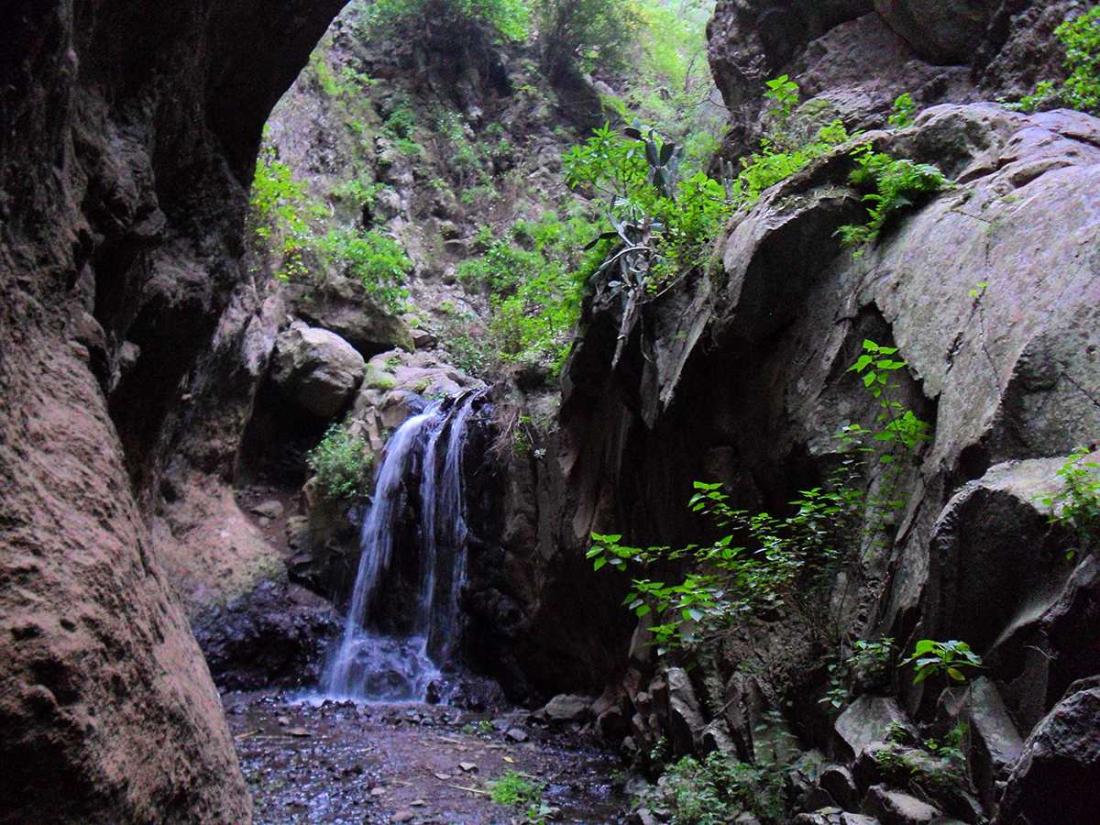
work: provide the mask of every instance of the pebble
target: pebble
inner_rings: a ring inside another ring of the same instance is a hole
[[[523,730],[519,728],[509,728],[506,733],[506,737],[510,740],[518,743],[525,742],[528,738],[528,734]]]

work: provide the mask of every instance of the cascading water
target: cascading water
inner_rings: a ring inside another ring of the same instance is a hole
[[[404,422],[392,436],[384,452],[371,508],[361,527],[361,555],[343,635],[329,659],[324,682],[324,693],[333,697],[386,701],[425,701],[432,683],[441,679],[440,667],[453,657],[459,631],[459,595],[466,576],[466,528],[462,467],[462,456],[475,404],[483,392],[472,392],[448,405],[437,402]],[[394,545],[411,492],[408,482],[418,466],[420,470],[418,521],[419,564],[415,606],[411,604],[412,626],[407,634],[387,634],[372,625],[372,618],[395,571]]]

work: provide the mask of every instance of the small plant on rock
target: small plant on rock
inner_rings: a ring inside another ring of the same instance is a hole
[[[545,822],[552,813],[552,809],[541,799],[545,786],[526,774],[513,770],[509,770],[487,784],[491,800],[498,805],[522,809],[528,822],[532,825]]]
[[[892,113],[887,119],[888,124],[892,127],[898,129],[906,128],[913,123],[917,108],[916,104],[912,97],[909,93],[903,93],[896,98],[892,107]]]
[[[856,165],[849,178],[851,185],[861,189],[871,189],[862,196],[867,206],[868,219],[866,223],[841,226],[837,233],[845,246],[856,247],[871,244],[879,237],[889,219],[901,211],[916,205],[919,198],[942,190],[951,184],[937,167],[891,156],[885,153],[875,152],[869,144],[864,144],[852,152]]]
[[[776,825],[786,821],[784,799],[784,771],[775,765],[755,765],[738,761],[715,751],[702,759],[684,757],[669,767],[656,787],[645,794],[640,801],[642,805],[663,815],[673,825],[728,825],[744,812],[749,812],[765,825]]]
[[[1051,522],[1070,528],[1078,537],[1078,546],[1067,550],[1067,556],[1071,559],[1083,552],[1100,547],[1100,462],[1089,459],[1091,449],[1083,447],[1074,451],[1057,472],[1063,483],[1062,489],[1056,493],[1041,497],[1040,502],[1051,510]]]
[[[363,495],[369,482],[373,456],[367,444],[361,437],[352,434],[343,426],[334,423],[327,431],[321,442],[307,454],[307,463],[315,474],[320,488],[327,498],[337,500],[351,499]]]
[[[912,655],[900,662],[902,666],[912,664],[915,670],[913,684],[919,684],[932,677],[941,676],[956,684],[965,684],[969,678],[968,671],[982,667],[981,657],[972,651],[968,644],[959,640],[939,641],[924,639],[917,642]]]
[[[860,688],[866,686],[879,686],[888,681],[894,648],[894,640],[890,636],[877,640],[858,640],[853,643],[851,653],[843,658],[833,657],[827,666],[829,681],[826,691],[819,703],[838,712],[848,701],[852,694],[862,692]]]

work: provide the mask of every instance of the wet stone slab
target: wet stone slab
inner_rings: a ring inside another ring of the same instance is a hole
[[[489,783],[512,770],[544,786],[543,801],[555,811],[549,822],[600,825],[625,822],[628,805],[610,779],[621,765],[615,756],[597,748],[589,737],[575,732],[552,731],[527,723],[525,712],[478,714],[447,707],[413,704],[388,705],[301,701],[290,695],[268,692],[227,694],[223,699],[241,764],[253,795],[256,825],[280,825],[284,823],[321,823],[365,825],[400,822],[428,825],[507,825],[530,822],[524,808],[503,806],[491,801]],[[527,736],[517,742],[517,731]]]

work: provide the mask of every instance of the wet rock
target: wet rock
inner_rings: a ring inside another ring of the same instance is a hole
[[[866,748],[886,741],[892,724],[912,729],[907,717],[902,711],[895,700],[886,697],[872,696],[864,696],[859,698],[848,707],[837,720],[834,727],[835,732],[853,755],[857,755]]]
[[[999,825],[1055,825],[1087,825],[1094,822],[1100,806],[1100,676],[1072,684],[1066,695],[1033,730],[1024,743],[1022,755],[1010,773],[995,822]]]
[[[224,605],[212,605],[193,621],[193,628],[215,681],[221,687],[231,689],[254,689],[277,685],[292,686],[316,684],[328,645],[341,629],[340,620],[329,602],[299,586],[274,580],[263,582],[252,591]]]
[[[350,344],[335,333],[296,322],[278,337],[273,364],[272,379],[281,391],[304,409],[322,418],[332,418],[348,403],[363,377],[365,370],[365,360]]]

